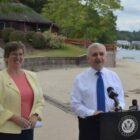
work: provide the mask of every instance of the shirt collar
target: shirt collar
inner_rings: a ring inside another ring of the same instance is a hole
[[[96,69],[95,71],[95,69],[91,67],[92,68],[90,68],[92,73],[95,75],[96,75],[97,71]],[[100,71],[103,75],[104,73],[104,69],[103,67]]]

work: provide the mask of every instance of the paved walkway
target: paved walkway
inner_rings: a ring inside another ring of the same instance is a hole
[[[35,129],[35,140],[78,140],[78,133],[77,118],[74,116],[70,114],[65,112],[58,108],[48,103],[46,103],[46,106],[44,112],[45,112],[44,117],[44,123],[43,127]]]

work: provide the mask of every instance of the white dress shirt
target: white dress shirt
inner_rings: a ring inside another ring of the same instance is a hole
[[[88,68],[87,70],[79,74],[75,79],[73,89],[71,95],[71,103],[72,109],[75,113],[78,116],[82,118],[93,115],[97,110],[97,101],[96,84],[98,76],[96,74],[97,71],[96,70],[92,68]],[[104,68],[101,70],[103,81],[104,81],[105,97],[106,112],[110,111],[114,109],[114,101],[108,97],[107,88],[109,87],[113,87],[116,92],[117,94],[118,92],[118,99],[120,104],[119,104],[123,110],[125,105],[124,100],[124,93],[121,82],[119,78],[116,73],[106,68]]]

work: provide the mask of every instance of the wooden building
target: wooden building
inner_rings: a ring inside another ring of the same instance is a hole
[[[27,6],[24,5],[20,3],[9,3],[7,4],[8,10],[4,9],[3,4],[0,4],[0,29],[2,29],[8,27],[12,27],[19,30],[26,31],[32,30],[36,31],[40,30],[42,31],[47,30],[51,30],[53,32],[58,32],[59,30],[58,26],[52,22],[42,16]]]

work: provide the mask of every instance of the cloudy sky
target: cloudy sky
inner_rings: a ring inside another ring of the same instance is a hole
[[[121,5],[125,8],[121,11],[118,11],[114,13],[116,14],[118,18],[117,19],[117,29],[120,30],[122,30],[135,31],[133,30],[138,31],[140,30],[140,0],[121,0]]]

